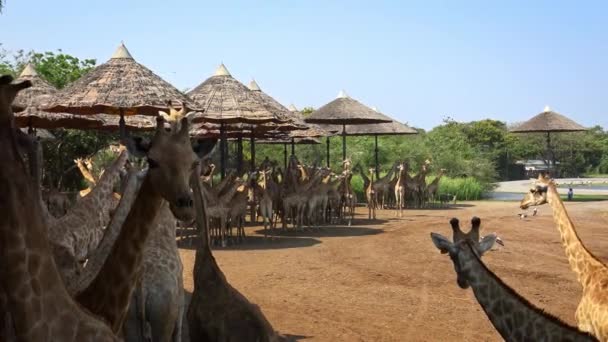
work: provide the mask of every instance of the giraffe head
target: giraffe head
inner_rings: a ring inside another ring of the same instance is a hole
[[[548,203],[547,194],[549,186],[554,185],[553,180],[540,173],[538,178],[530,189],[528,193],[526,193],[520,203],[520,208],[525,210],[532,206],[538,206],[543,204]]]
[[[0,76],[0,120],[4,121],[10,119],[12,115],[12,110],[11,106],[15,98],[20,91],[27,88],[31,87],[32,85],[31,81],[27,80],[17,83],[13,83],[13,77],[9,75]]]
[[[443,235],[436,233],[431,233],[431,238],[435,246],[439,249],[442,254],[448,253],[454,265],[455,270],[457,274],[457,284],[463,289],[469,288],[469,284],[463,271],[459,259],[461,251],[466,243],[474,247],[473,250],[481,257],[484,253],[492,248],[496,240],[496,234],[491,234],[486,236],[479,242],[479,231],[481,220],[477,217],[473,217],[471,221],[472,227],[468,233],[464,233],[460,228],[458,219],[452,218],[450,222],[453,232],[453,242]]]
[[[170,122],[170,128],[165,128],[165,118],[160,114],[157,118],[157,125],[155,133],[151,140],[147,141],[137,137],[131,137],[126,130],[124,118],[120,119],[121,140],[131,154],[137,157],[147,159],[148,167],[147,176],[160,195],[169,202],[171,211],[177,219],[188,221],[194,217],[194,210],[192,194],[189,181],[192,172],[198,172],[200,160],[208,156],[214,149],[217,139],[199,139],[191,144],[189,133],[189,115],[180,118],[173,115],[179,122]]]

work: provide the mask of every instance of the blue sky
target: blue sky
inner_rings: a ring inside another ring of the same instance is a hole
[[[463,122],[489,117],[510,123],[525,120],[538,113],[547,105],[586,126],[598,124],[608,128],[608,108],[603,101],[608,97],[608,6],[606,1],[329,1],[298,0],[278,1],[110,0],[100,1],[63,0],[6,0],[6,7],[0,17],[0,40],[4,48],[42,51],[59,49],[82,58],[96,58],[99,64],[106,61],[122,40],[137,60],[180,89],[192,88],[211,75],[220,62],[224,62],[234,77],[247,84],[253,76],[264,91],[286,105],[318,107],[334,99],[341,89],[360,101],[410,125],[429,129],[439,124],[446,115]]]

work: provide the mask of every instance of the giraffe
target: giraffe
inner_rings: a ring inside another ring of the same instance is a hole
[[[443,175],[445,174],[446,170],[441,168],[434,180],[426,187],[426,191],[427,197],[430,203],[432,203],[436,200],[439,187],[439,182]]]
[[[422,208],[424,204],[425,200],[426,188],[427,187],[426,182],[426,176],[428,172],[431,161],[426,159],[420,167],[419,172],[413,178],[414,185],[413,192],[415,204],[418,208]]]
[[[396,201],[396,210],[395,214],[402,218],[403,212],[403,208],[405,204],[406,186],[406,181],[407,169],[405,163],[401,162],[397,167],[398,173],[397,177],[397,181],[394,189]]]
[[[144,248],[143,257],[143,274],[140,282],[133,294],[123,329],[125,340],[130,341],[181,341],[184,309],[183,267],[176,244],[176,222],[166,202],[164,202],[159,212],[156,227],[148,239]]]
[[[560,234],[562,243],[571,268],[576,276],[583,289],[583,294],[575,313],[575,318],[580,330],[591,333],[604,342],[608,339],[608,294],[606,290],[608,283],[608,269],[605,264],[590,252],[579,238],[574,224],[569,216],[556,188],[554,181],[540,173],[536,184],[524,197],[520,204],[521,209],[526,209],[532,205],[537,206],[547,203],[552,207],[554,221]]]
[[[488,268],[481,259],[484,253],[490,249],[496,240],[496,235],[490,234],[479,241],[479,228],[481,221],[475,216],[472,220],[472,227],[471,232],[465,234],[460,229],[458,220],[454,217],[450,222],[454,235],[453,242],[440,234],[431,233],[431,238],[436,247],[443,253],[449,255],[453,262],[457,277],[457,282],[460,288],[465,289],[471,287],[478,302],[495,328],[505,341],[598,341],[593,336],[566,324],[557,318],[545,312],[528,301],[506,284]]]
[[[133,295],[123,329],[125,339],[129,341],[142,341],[146,338],[161,341],[179,341],[181,337],[182,320],[184,309],[183,278],[183,269],[176,243],[176,222],[165,201],[158,216],[155,230],[150,235],[143,252],[143,276]],[[109,253],[109,249],[104,248],[105,253],[96,253],[93,257],[103,260]],[[124,200],[132,203],[130,192],[126,188]],[[92,268],[93,264],[84,269],[90,273],[95,272]],[[91,176],[91,186],[95,186],[96,179]],[[130,173],[134,174],[138,171],[131,167]],[[114,234],[115,229],[111,228],[108,233]],[[116,241],[117,233],[114,238],[110,238],[110,241]],[[141,174],[133,176],[141,178]],[[86,170],[92,170],[89,165]],[[111,166],[108,172],[113,172]],[[94,267],[97,271],[100,267]],[[70,284],[73,280],[65,283]],[[119,215],[126,218],[124,214]],[[102,259],[101,255],[106,255]]]
[[[118,156],[94,186],[91,192],[77,202],[66,215],[55,221],[48,229],[48,234],[55,260],[65,283],[72,282],[81,270],[82,264],[90,253],[97,248],[105,232],[105,228],[110,220],[110,211],[116,207],[118,201],[114,196],[114,185],[120,176],[120,172],[125,164],[128,154],[123,145]]]
[[[194,281],[194,289],[187,314],[190,341],[250,341],[271,342],[278,341],[279,337],[261,311],[258,306],[251,303],[239,292],[229,284],[214,258],[209,245],[207,219],[205,214],[206,210],[198,177],[191,177],[196,217],[196,224],[200,232],[200,244],[196,251],[193,275]]]
[[[92,168],[92,162],[91,158],[81,159],[83,158],[79,158],[74,160],[74,162],[80,171],[82,175],[85,179],[88,185],[88,189],[80,190],[79,193],[80,197],[84,197],[91,191],[93,186],[97,183],[99,177],[95,177],[92,173],[93,169]]]
[[[135,139],[129,135],[125,127],[124,117],[121,116],[120,125],[121,139],[131,154],[137,157],[146,157],[148,164],[148,170],[134,202],[111,252],[96,277],[87,288],[76,297],[83,306],[96,315],[106,320],[114,332],[118,333],[122,327],[134,289],[142,273],[143,253],[147,238],[155,226],[155,222],[164,200],[168,201],[170,210],[177,219],[187,221],[194,216],[193,204],[189,180],[192,170],[196,169],[200,160],[213,150],[216,140],[199,140],[196,147],[191,147],[188,133],[190,116],[184,116],[180,121],[171,123],[171,129],[166,131],[164,118],[160,115],[156,117],[157,123],[156,131],[150,142],[145,142],[141,139]]]
[[[368,219],[376,219],[377,196],[376,195],[374,187],[373,188],[374,180],[375,168],[371,168],[369,169],[370,175],[370,183],[366,189],[366,194],[368,206]]]
[[[324,169],[320,175],[321,179],[319,184],[309,190],[307,199],[308,205],[308,212],[307,216],[309,225],[316,225],[320,228],[318,225],[323,221],[329,202],[329,192],[334,185],[330,182],[331,176],[331,171],[328,169]]]
[[[231,203],[234,197],[240,190],[243,191],[242,186],[244,185],[244,181],[237,177],[234,182],[225,188],[225,190],[218,195],[204,191],[207,193],[205,197],[210,199],[211,205],[206,208],[207,212],[207,217],[210,219],[216,219],[218,222],[219,239],[222,247],[227,247],[227,221],[230,216]]]
[[[23,157],[19,154],[15,132],[15,124],[11,106],[12,102],[19,91],[32,86],[30,81],[12,83],[13,78],[9,75],[0,77],[0,146],[0,159],[2,163],[0,170],[0,211],[2,215],[0,223],[0,302],[4,314],[8,312],[14,318],[11,323],[13,333],[5,331],[5,322],[0,323],[0,336],[9,338],[14,337],[19,341],[118,341],[117,337],[104,322],[82,309],[68,294],[53,260],[37,191],[38,186],[28,174]]]
[[[261,184],[254,183],[254,187],[255,185],[254,191],[257,189],[259,192],[259,196],[255,195],[258,199],[259,197],[261,215],[263,219],[264,237],[267,238],[267,225],[272,230],[274,229],[273,218],[274,215],[273,210],[273,199],[271,194],[268,188],[268,180],[272,171],[263,169],[257,173],[260,175],[260,180]]]
[[[394,180],[396,184],[396,177],[393,177],[396,171],[399,163],[395,162],[389,171],[385,176],[378,179],[374,184],[374,189],[376,196],[376,200],[377,204],[379,204],[381,209],[387,208],[385,207],[389,205],[389,196],[391,192],[390,190],[393,189],[395,184],[390,185]]]

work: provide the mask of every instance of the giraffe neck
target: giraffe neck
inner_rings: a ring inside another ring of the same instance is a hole
[[[373,180],[370,181],[370,180],[366,175],[362,168],[357,168],[364,182],[364,184],[367,184],[368,186],[373,183]]]
[[[7,296],[7,310],[12,316],[17,340],[29,341],[53,339],[71,341],[75,333],[81,329],[99,329],[99,336],[110,336],[108,328],[78,307],[66,291],[51,253],[50,245],[46,236],[45,225],[42,215],[41,204],[35,193],[34,185],[27,174],[23,161],[13,144],[12,129],[9,125],[0,125],[0,145],[6,147],[0,150],[0,159],[2,163],[0,170],[0,210],[4,218],[0,221],[0,276],[2,287]],[[62,322],[71,322],[71,338],[60,335]],[[3,320],[6,312],[1,314]]]
[[[473,251],[473,246],[469,243],[465,243],[460,251],[458,260],[462,271],[471,287],[478,302],[500,335],[507,341],[515,341],[527,339],[540,341],[546,340],[594,341],[594,338],[565,323],[536,307],[518,294],[501,280],[486,267],[481,260]]]
[[[140,277],[143,259],[143,250],[146,240],[155,224],[163,199],[154,186],[148,174],[144,180],[130,211],[124,223],[119,236],[103,266],[94,280],[76,299],[94,314],[105,319],[110,325],[114,333],[119,331],[125,318],[133,290]]]
[[[384,181],[389,182],[392,177],[395,171],[395,167],[394,167],[392,168],[391,168],[387,174],[387,175],[378,180],[380,181]]]
[[[553,217],[561,236],[562,243],[571,268],[577,274],[577,279],[582,286],[586,287],[589,283],[590,278],[595,270],[606,267],[600,261],[587,250],[578,236],[574,225],[568,214],[564,205],[554,184],[549,184],[547,192],[547,200],[551,207],[553,212]]]

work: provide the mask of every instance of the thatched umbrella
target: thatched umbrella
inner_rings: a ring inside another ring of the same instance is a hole
[[[364,125],[357,125],[349,127],[346,133],[347,136],[374,136],[375,144],[375,159],[376,179],[379,179],[378,136],[401,135],[418,134],[418,131],[408,126],[397,121],[390,121],[392,122]],[[321,126],[328,129],[339,129],[340,126],[334,125]],[[392,120],[391,118],[381,113],[374,107],[372,109],[385,118]]]
[[[226,124],[244,124],[257,125],[269,123],[285,123],[289,122],[285,112],[280,109],[268,105],[252,94],[250,90],[231,75],[225,66],[221,64],[214,74],[187,94],[205,110],[204,121],[220,124],[220,132],[226,132]],[[221,140],[220,150],[221,162],[221,177],[225,177],[225,158],[227,147],[227,139],[224,135]],[[255,164],[255,137],[252,133],[251,137],[252,169]],[[251,132],[256,129],[252,127]]]
[[[346,125],[354,125],[384,123],[391,122],[390,118],[383,116],[379,113],[348,96],[344,91],[340,91],[336,99],[330,102],[316,110],[308,117],[304,119],[307,123],[328,124],[335,124],[342,125],[342,130],[343,160],[346,159]],[[329,166],[329,136],[327,139],[327,166]]]
[[[48,102],[53,95],[57,92],[56,88],[41,77],[39,75],[32,64],[28,63],[14,82],[19,82],[27,80],[32,81],[32,87],[22,90],[24,91],[19,92],[12,105],[14,112],[19,112],[25,110],[25,108],[40,107]]]
[[[184,104],[188,108],[192,110],[198,109],[195,103],[177,89],[144,66],[135,61],[125,46],[121,44],[109,60],[105,63],[100,65],[58,93],[44,109],[47,111],[86,115],[92,115],[101,113],[115,115],[149,115],[156,116],[160,110],[167,111],[170,103]]]
[[[333,132],[329,132],[325,130],[318,125],[314,124],[307,124],[304,119],[301,113],[296,110],[294,111],[284,106],[269,95],[263,92],[255,80],[253,80],[249,83],[248,87],[252,92],[254,96],[257,96],[260,100],[264,102],[269,106],[276,108],[282,112],[288,113],[288,118],[292,121],[295,126],[299,126],[299,129],[295,129],[290,131],[292,155],[295,155],[295,147],[296,141],[315,141],[311,139],[333,135]]]
[[[585,131],[588,129],[559,113],[552,111],[547,105],[542,112],[529,120],[516,127],[511,129],[510,132],[517,133],[530,133],[541,132],[546,133],[547,150],[551,158],[552,168],[556,168],[555,154],[551,146],[551,132],[572,132]]]
[[[100,127],[103,123],[101,119],[93,116],[86,116],[63,113],[50,113],[42,111],[40,108],[46,106],[58,90],[52,85],[42,78],[36,71],[33,65],[28,63],[16,81],[18,82],[28,80],[32,83],[32,87],[20,92],[15,100],[18,107],[23,109],[15,114],[15,120],[17,127],[26,127],[31,134],[36,129],[53,129],[57,128],[84,129]]]

